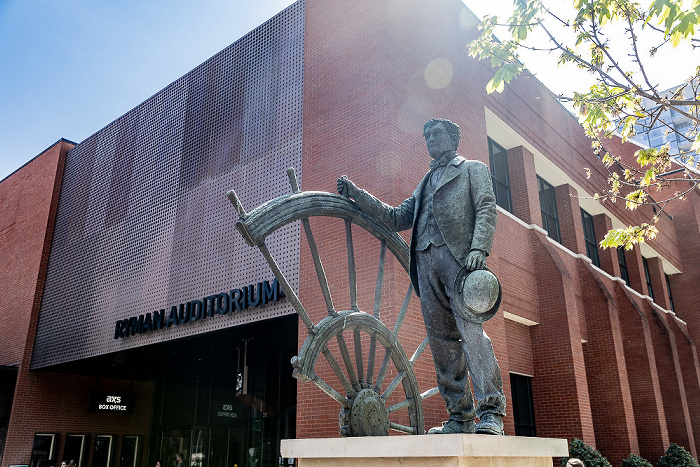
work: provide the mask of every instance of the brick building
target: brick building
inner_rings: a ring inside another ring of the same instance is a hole
[[[353,3],[301,0],[81,143],[62,140],[0,183],[0,250],[2,257],[2,388],[4,444],[2,465],[49,465],[70,458],[100,467],[153,466],[157,458],[174,467],[178,452],[192,466],[277,465],[280,438],[338,436],[339,404],[311,383],[296,383],[289,362],[308,337],[288,297],[284,297],[260,251],[247,245],[233,227],[238,215],[223,194],[234,187],[247,210],[292,191],[284,169],[293,166],[303,191],[333,191],[336,178],[343,174],[394,206],[410,195],[428,167],[421,125],[435,115],[452,119],[462,127],[461,155],[490,164],[499,205],[497,233],[489,265],[504,285],[501,311],[485,325],[501,365],[508,403],[507,434],[582,439],[602,451],[616,465],[633,451],[654,462],[673,441],[697,455],[700,432],[700,372],[695,342],[700,341],[700,324],[693,301],[700,250],[700,200],[694,195],[662,217],[659,237],[628,252],[597,249],[597,244],[608,229],[639,222],[648,212],[634,213],[588,199],[606,176],[579,124],[532,75],[520,77],[497,96],[484,93],[491,69],[468,58],[465,47],[476,34],[476,18],[457,0],[418,1],[362,0]],[[310,222],[316,242],[309,243],[298,221],[281,227],[264,242],[315,324],[329,314],[328,300],[319,286],[314,259],[317,248],[336,309],[349,309],[354,298],[343,221],[314,216]],[[380,287],[382,320],[391,330],[403,304],[409,279],[391,250],[379,268],[380,241],[353,225],[358,309],[372,313]],[[425,337],[416,299],[410,301],[398,340],[409,357]],[[415,361],[416,384],[422,393],[435,384],[428,352]],[[424,427],[436,426],[446,416],[439,397],[423,400]],[[631,158],[636,147],[612,140],[605,145]],[[333,369],[321,361],[316,374],[331,382]],[[413,423],[399,412],[398,424]]]

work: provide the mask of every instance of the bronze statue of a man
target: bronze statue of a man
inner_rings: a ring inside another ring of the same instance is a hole
[[[431,158],[430,169],[411,196],[396,207],[388,206],[343,176],[337,182],[338,192],[354,199],[359,208],[395,232],[412,228],[410,259],[410,274],[413,287],[419,297],[436,371],[439,390],[446,403],[449,419],[440,427],[431,428],[428,433],[469,433],[502,434],[505,409],[502,378],[490,338],[484,333],[482,323],[466,319],[455,310],[455,277],[463,266],[470,271],[486,268],[486,258],[492,249],[497,213],[490,173],[486,165],[479,161],[467,160],[456,153],[460,138],[459,126],[449,120],[434,118],[425,124],[423,132]],[[477,403],[475,408],[468,380],[470,374]]]

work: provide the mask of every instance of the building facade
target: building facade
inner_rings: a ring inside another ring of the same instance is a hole
[[[630,251],[601,250],[596,246],[608,229],[638,223],[652,211],[631,212],[590,200],[607,175],[579,124],[533,76],[521,76],[497,96],[484,93],[492,69],[467,57],[466,46],[476,35],[476,18],[458,0],[337,2],[301,0],[79,144],[60,141],[0,183],[0,229],[4,279],[2,340],[3,395],[7,412],[2,465],[58,465],[63,458],[98,467],[177,466],[180,462],[197,467],[279,465],[280,438],[339,436],[339,403],[312,384],[294,380],[290,362],[310,335],[291,303],[298,297],[314,325],[336,310],[382,310],[382,321],[392,330],[403,307],[406,312],[398,339],[409,357],[426,336],[417,300],[406,300],[409,277],[392,249],[382,261],[382,242],[356,224],[351,227],[354,249],[351,256],[343,220],[312,213],[308,228],[297,220],[280,226],[264,241],[294,293],[286,294],[259,250],[248,245],[234,227],[238,214],[224,194],[233,187],[248,212],[268,200],[293,192],[285,169],[294,167],[302,191],[333,192],[336,178],[344,174],[393,206],[409,196],[429,166],[421,126],[434,115],[450,118],[463,128],[459,154],[489,164],[499,207],[497,232],[489,264],[504,286],[501,311],[485,325],[500,364],[509,408],[505,422],[507,435],[578,438],[599,448],[615,465],[633,452],[655,462],[670,443],[678,443],[697,456],[700,432],[700,370],[695,343],[700,341],[700,324],[693,299],[700,245],[700,200],[695,195],[671,208],[656,239]],[[436,383],[428,351],[412,363],[419,391],[426,392]],[[426,429],[445,419],[444,404],[436,396],[422,401]],[[317,363],[316,376],[332,383],[336,371],[328,360]],[[636,147],[612,140],[605,144],[631,159]],[[363,337],[327,347],[360,349]],[[414,423],[398,410],[397,425]],[[374,364],[359,372],[371,381]]]
[[[689,117],[690,106],[679,106],[678,109],[670,108],[665,109],[646,98],[642,98],[642,106],[650,115],[642,119],[635,126],[635,135],[631,138],[647,147],[659,149],[667,145],[669,155],[683,162],[695,169],[698,163],[696,151],[691,150],[694,139],[693,121]],[[679,85],[660,93],[670,99],[676,96],[680,99],[692,100],[692,88],[688,85]]]

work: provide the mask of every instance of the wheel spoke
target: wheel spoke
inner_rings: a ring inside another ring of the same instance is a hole
[[[341,331],[337,336],[337,340],[341,353],[349,378],[353,388],[357,391],[360,391],[361,389],[360,385],[359,385],[346,343]]]
[[[389,362],[391,358],[392,349],[388,348],[387,347],[384,358],[381,365],[375,385],[375,390],[379,391],[382,385],[388,369]]]
[[[374,374],[374,370],[376,355],[376,339],[375,335],[371,335],[370,342],[366,381],[367,387],[369,387],[372,385],[372,381]]]
[[[380,313],[382,294],[383,290],[385,266],[386,250],[387,245],[385,240],[382,240],[381,243],[379,264],[378,267],[378,272],[375,290],[374,313],[374,317],[381,320]]]
[[[421,399],[422,400],[426,399],[435,395],[439,394],[439,389],[438,387],[434,387],[420,395]]]
[[[416,350],[410,359],[412,366],[415,362],[422,354],[426,348],[428,344],[428,337],[426,337]]]
[[[406,376],[406,373],[402,370],[394,379],[389,385],[382,395],[381,394],[382,399],[387,400],[388,398],[403,380]]]
[[[322,379],[317,376],[313,381],[318,387],[328,395],[335,400],[344,407],[350,407],[349,400],[343,396]]]
[[[392,332],[396,335],[398,335],[408,309],[409,303],[411,298],[413,294],[413,289],[412,284],[409,284],[408,290],[405,297],[399,313],[397,319],[396,323]]]
[[[267,261],[274,275],[278,280],[280,285],[286,294],[287,298],[299,315],[306,327],[309,333],[314,333],[314,326],[312,322],[296,294],[289,283],[277,264],[264,243],[258,246],[261,252]]]
[[[357,303],[357,288],[356,271],[354,251],[352,232],[352,225],[350,220],[345,220],[346,240],[348,260],[349,285],[350,289],[351,309],[354,311],[359,311]]]
[[[327,309],[329,315],[336,316],[337,314],[334,308],[326,276],[320,257],[318,250],[308,218],[303,218],[302,222],[314,263],[315,268]]]
[[[358,382],[363,389],[364,387],[364,371],[363,364],[362,345],[360,331],[355,329],[354,333],[354,340],[355,356],[357,371]]]
[[[409,434],[417,434],[417,430],[416,428],[398,424],[393,422],[390,422],[390,429],[401,432]]]
[[[286,171],[293,192],[295,193],[299,193],[300,191],[300,187],[299,187],[294,167],[289,167]]]
[[[324,356],[347,393],[350,398],[354,397],[356,394],[356,392],[349,381],[345,375],[342,371],[337,361],[334,357],[330,352],[326,345],[322,352]]]
[[[387,408],[387,412],[390,414],[405,408],[415,405],[415,401],[412,399],[406,399],[406,400],[391,406]]]

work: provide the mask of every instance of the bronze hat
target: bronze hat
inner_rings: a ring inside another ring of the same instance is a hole
[[[492,318],[499,309],[502,298],[502,288],[500,282],[494,273],[489,268],[470,271],[464,265],[456,275],[454,286],[455,295],[453,301],[456,311],[467,321],[478,323],[482,323]]]

